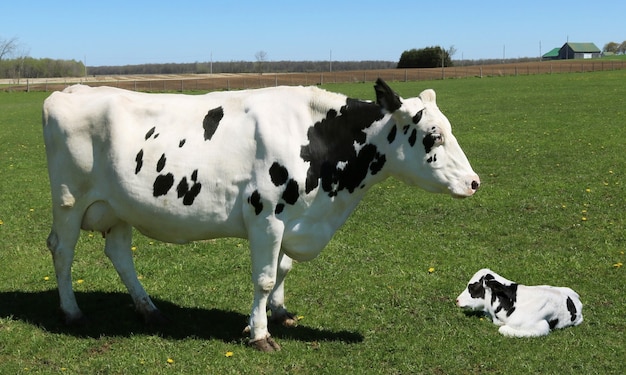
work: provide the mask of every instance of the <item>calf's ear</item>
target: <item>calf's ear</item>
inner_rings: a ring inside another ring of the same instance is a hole
[[[380,78],[378,78],[374,87],[376,94],[376,100],[377,104],[390,113],[394,112],[400,108],[402,104],[399,95],[392,90],[385,81]]]
[[[517,300],[516,299],[516,294],[517,284],[504,285],[493,279],[485,281],[485,285],[491,289],[494,295],[503,296],[513,301]]]

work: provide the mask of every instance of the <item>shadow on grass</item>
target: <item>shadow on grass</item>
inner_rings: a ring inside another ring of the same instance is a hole
[[[45,331],[81,337],[98,338],[102,336],[118,336],[127,337],[138,334],[157,335],[172,339],[181,339],[192,338],[221,340],[225,342],[244,341],[248,338],[241,332],[248,323],[248,316],[237,312],[218,309],[212,309],[181,307],[165,300],[154,299],[152,300],[171,321],[168,325],[146,326],[135,312],[130,297],[124,293],[88,292],[76,292],[77,301],[88,318],[90,323],[80,326],[67,326],[62,321],[60,312],[55,308],[58,304],[58,295],[56,289],[38,292],[24,292],[18,291],[0,292],[0,318],[10,318],[38,326]],[[294,328],[287,328],[280,326],[270,326],[273,338],[306,341],[339,341],[349,343],[363,342],[363,336],[355,332],[318,329],[300,325]]]

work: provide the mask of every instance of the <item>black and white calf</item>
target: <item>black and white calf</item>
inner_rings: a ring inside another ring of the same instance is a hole
[[[579,325],[583,321],[582,310],[582,304],[578,294],[570,288],[544,285],[534,286],[526,286],[510,281],[488,269],[480,269],[471,279],[466,288],[456,299],[457,306],[486,312],[491,316],[493,323],[500,326],[499,332],[506,336],[525,337],[546,335],[553,329]]]

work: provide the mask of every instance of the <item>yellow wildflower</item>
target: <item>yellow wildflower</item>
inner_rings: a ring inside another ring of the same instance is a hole
[[[165,361],[169,364],[173,364],[175,361],[171,358],[169,358]]]
[[[428,273],[432,273],[436,270],[435,269],[434,267],[430,267],[428,270]]]
[[[612,267],[619,268],[623,266],[623,263],[622,262],[619,262],[612,265],[614,266]]]
[[[43,281],[49,281],[50,277],[49,279],[49,276],[45,276],[43,279],[45,280]]]
[[[226,357],[231,357],[235,354],[231,351],[227,351],[225,354]]]

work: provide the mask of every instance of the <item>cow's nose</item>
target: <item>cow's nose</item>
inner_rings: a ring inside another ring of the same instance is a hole
[[[480,182],[476,180],[474,180],[471,182],[471,186],[472,190],[476,191],[479,187],[480,186]]]

